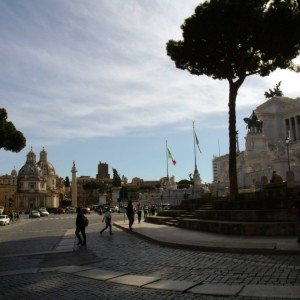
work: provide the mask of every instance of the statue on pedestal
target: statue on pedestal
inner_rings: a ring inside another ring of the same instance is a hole
[[[247,124],[246,127],[247,128],[249,133],[254,133],[259,134],[257,133],[262,133],[263,123],[263,121],[258,119],[254,111],[253,111],[250,117],[249,118],[245,118],[243,119],[246,124]]]

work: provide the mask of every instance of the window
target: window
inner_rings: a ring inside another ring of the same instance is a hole
[[[36,185],[36,183],[34,182],[29,182],[29,188],[31,189],[35,189]]]

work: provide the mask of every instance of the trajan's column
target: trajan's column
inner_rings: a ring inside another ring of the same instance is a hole
[[[75,161],[73,161],[73,166],[71,170],[72,174],[72,182],[71,191],[72,205],[73,207],[77,207],[77,180],[76,176],[77,170],[75,165]]]

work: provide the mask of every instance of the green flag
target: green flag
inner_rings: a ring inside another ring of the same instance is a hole
[[[199,142],[196,132],[194,131],[195,138],[196,144],[200,153],[202,153],[201,148],[200,150]]]

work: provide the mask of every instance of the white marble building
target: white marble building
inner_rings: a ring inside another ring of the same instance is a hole
[[[237,157],[237,162],[238,184],[240,192],[258,189],[261,187],[262,176],[266,176],[269,181],[274,170],[282,176],[283,180],[287,180],[287,173],[290,169],[294,174],[294,179],[290,184],[296,184],[300,183],[300,98],[294,99],[283,97],[275,97],[268,100],[259,106],[254,110],[258,118],[263,121],[263,129],[261,133],[248,132],[245,138],[245,151],[240,152]],[[227,194],[229,185],[228,166],[229,154],[213,158],[213,170],[214,180],[212,186],[212,191],[214,195],[222,196]]]

